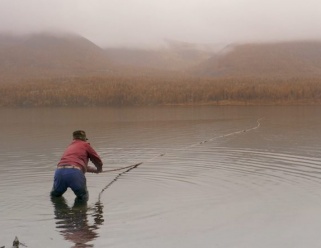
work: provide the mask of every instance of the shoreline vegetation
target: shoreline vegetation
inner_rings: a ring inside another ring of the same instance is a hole
[[[214,78],[206,78],[181,75],[157,76],[153,75],[137,76],[121,76],[94,76],[52,79],[39,79],[16,83],[6,83],[0,84],[0,107],[97,107],[136,106],[186,105],[309,105],[321,105],[321,78],[256,78],[236,77]]]

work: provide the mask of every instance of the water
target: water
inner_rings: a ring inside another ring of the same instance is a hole
[[[57,109],[1,109],[0,180],[0,223],[1,227],[0,246],[10,247],[16,235],[27,247],[95,247],[136,248],[173,247],[177,248],[202,247],[246,248],[295,247],[319,247],[321,242],[319,231],[321,227],[321,153],[320,148],[321,127],[320,106],[252,107],[204,107]],[[97,175],[86,174],[90,198],[87,205],[74,205],[74,194],[68,189],[63,199],[52,202],[49,197],[55,167],[64,149],[71,142],[71,133],[77,129],[85,129],[90,142],[103,159],[105,170],[118,168],[142,162],[138,167],[127,172],[117,171]]]

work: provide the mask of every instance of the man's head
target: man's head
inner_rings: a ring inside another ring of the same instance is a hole
[[[74,131],[73,134],[73,139],[77,139],[85,141],[88,140],[86,136],[86,135],[85,131],[81,130],[76,130],[78,131]]]

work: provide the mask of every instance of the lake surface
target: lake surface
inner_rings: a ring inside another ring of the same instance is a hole
[[[58,247],[169,248],[215,247],[232,248],[270,248],[321,247],[321,106],[218,107],[205,106],[200,107],[107,108],[77,109],[0,109],[1,140],[0,147],[0,246],[10,247],[16,235],[22,243],[32,248]],[[74,205],[74,195],[69,189],[62,199],[52,202],[49,196],[55,167],[66,146],[71,142],[71,133],[78,129],[85,129],[90,142],[103,159],[105,170],[120,168],[142,162],[138,167],[128,171],[124,170],[98,174],[86,174],[90,198],[87,205]]]

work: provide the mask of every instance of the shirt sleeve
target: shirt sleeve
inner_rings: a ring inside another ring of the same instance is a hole
[[[88,142],[87,153],[88,151],[88,156],[91,162],[94,164],[98,171],[101,171],[102,169],[103,163],[101,159],[95,150],[91,147],[89,143]]]

